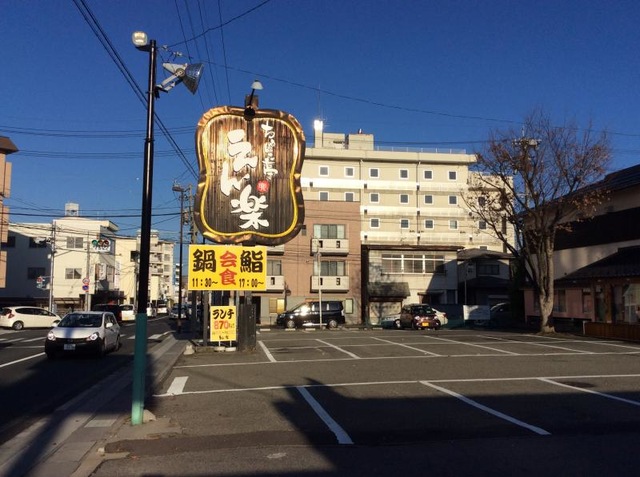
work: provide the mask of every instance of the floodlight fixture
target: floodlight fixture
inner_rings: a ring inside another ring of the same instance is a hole
[[[204,65],[200,63],[196,64],[183,64],[163,63],[162,67],[172,75],[166,79],[160,84],[155,87],[159,91],[167,92],[179,83],[183,82],[187,88],[192,94],[196,93],[203,69]]]
[[[148,37],[146,33],[142,31],[137,31],[132,34],[132,41],[136,48],[143,50],[147,49],[149,45],[149,42]]]

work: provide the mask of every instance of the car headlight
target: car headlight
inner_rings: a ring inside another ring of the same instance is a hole
[[[87,339],[87,341],[94,341],[100,338],[100,336],[98,332],[93,332]]]
[[[46,339],[50,341],[55,341],[56,339],[55,333],[53,331],[49,331],[51,332],[48,332],[47,337]]]

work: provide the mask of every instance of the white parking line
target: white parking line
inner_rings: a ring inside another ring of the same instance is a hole
[[[42,356],[44,356],[44,352],[40,353],[38,353],[34,355],[13,361],[1,364],[0,363],[0,368],[1,368],[22,362],[31,359]]]
[[[375,337],[373,337],[373,339],[386,343],[390,344],[407,348],[418,352],[432,356],[439,357],[443,356],[435,353],[434,353],[418,348],[407,345],[408,344],[399,343],[384,339]]]
[[[183,393],[188,377],[177,377],[173,379],[173,380],[166,393],[166,395],[178,395]]]
[[[558,386],[567,388],[572,390],[576,390],[606,398],[622,402],[636,406],[640,406],[640,402],[623,398],[613,395],[605,393],[598,392],[590,389],[586,389],[581,387],[573,386],[563,383],[557,382],[551,379],[545,378],[539,378],[539,380],[544,382]]]
[[[461,345],[478,347],[501,353],[512,355],[519,355],[519,353],[512,352],[491,347],[472,343],[461,342],[454,340],[437,337],[429,336],[429,338],[446,342],[453,344],[457,344]]]
[[[532,431],[540,435],[550,435],[550,433],[543,429],[524,422],[498,411],[483,405],[458,393],[433,384],[427,381],[420,381],[420,383],[424,385],[440,391],[456,398],[470,405],[497,417]]]
[[[26,343],[28,342],[43,341],[45,340],[45,337],[38,337],[36,338],[26,339],[22,341]]]
[[[327,426],[333,432],[337,439],[339,444],[352,445],[353,441],[343,428],[335,421],[309,392],[303,387],[295,387],[302,396]]]
[[[272,362],[277,362],[277,361],[270,352],[266,345],[265,345],[263,341],[259,340],[258,343],[261,348],[271,363]]]
[[[322,340],[316,340],[319,342],[325,345],[333,348],[342,352],[355,359],[361,359],[361,358],[353,353],[352,353],[337,346]]]

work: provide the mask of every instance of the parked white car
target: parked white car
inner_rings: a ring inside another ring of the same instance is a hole
[[[80,352],[88,352],[102,356],[109,350],[117,350],[121,347],[120,327],[113,313],[97,311],[69,312],[47,335],[45,342],[45,352],[48,358],[54,358],[62,354],[74,354]]]
[[[0,327],[11,328],[15,330],[20,330],[24,328],[50,328],[60,321],[60,317],[43,308],[30,306],[15,306],[3,308],[0,314]]]

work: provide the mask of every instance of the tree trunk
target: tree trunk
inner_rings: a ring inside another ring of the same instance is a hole
[[[540,274],[540,288],[539,301],[541,317],[540,328],[540,333],[551,333],[555,331],[552,314],[554,302],[554,283],[553,246],[550,237],[546,237],[543,241],[543,245],[544,249],[540,255],[542,259],[540,262],[542,266],[543,273]]]

